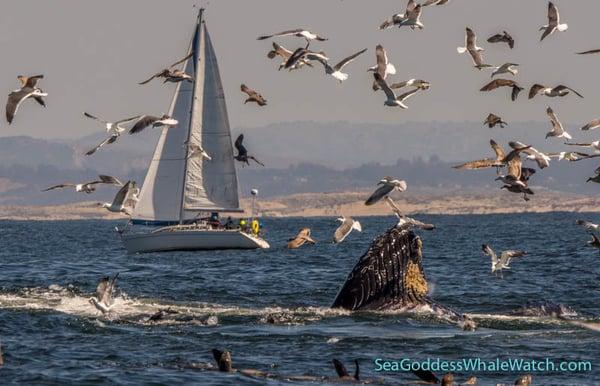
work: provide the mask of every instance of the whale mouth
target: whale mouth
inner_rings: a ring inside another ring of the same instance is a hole
[[[422,240],[411,231],[394,227],[375,238],[368,250],[360,259],[348,276],[333,303],[332,308],[341,308],[351,310],[391,310],[431,303],[427,296],[428,290],[428,284],[422,267]]]

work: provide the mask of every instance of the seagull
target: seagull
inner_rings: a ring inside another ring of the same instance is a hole
[[[212,159],[200,145],[192,143],[189,142],[191,141],[185,141],[183,146],[188,148],[188,153],[187,158],[189,159],[198,157],[202,159],[212,160]]]
[[[578,152],[569,152],[561,151],[563,152],[549,153],[543,153],[546,155],[550,158],[556,158],[560,161],[564,160],[571,161],[578,161],[590,157],[589,154]]]
[[[557,116],[551,108],[547,107],[546,113],[550,118],[553,127],[551,131],[546,134],[546,138],[550,137],[565,138],[568,140],[572,139],[571,135],[565,131],[562,124],[559,120]]]
[[[415,78],[404,81],[391,84],[389,87],[392,89],[398,89],[406,87],[414,87],[421,90],[428,90],[430,87],[430,82],[420,79],[413,79]]]
[[[582,220],[578,220],[577,219],[576,224],[582,226],[588,230],[589,231],[599,231],[600,229],[600,225],[588,221]]]
[[[46,108],[46,105],[44,99],[48,94],[36,86],[37,84],[44,76],[42,75],[38,75],[27,77],[20,74],[17,78],[20,82],[22,86],[19,90],[12,91],[8,96],[8,100],[6,106],[6,118],[9,124],[11,124],[22,102],[29,98],[33,98],[37,103]]]
[[[502,252],[499,259],[496,254],[489,244],[482,244],[482,249],[483,253],[491,257],[491,269],[492,273],[500,272],[505,269],[510,269],[510,263],[513,258],[522,257],[527,255],[527,253],[523,251],[519,250],[507,250]]]
[[[498,116],[492,113],[490,113],[484,122],[484,125],[488,125],[489,128],[492,128],[498,125],[502,128],[504,128],[506,124],[507,126],[508,124],[506,122],[502,121],[501,117]]]
[[[365,205],[370,206],[381,200],[383,198],[387,196],[395,190],[402,192],[406,191],[407,187],[407,183],[403,180],[395,179],[389,176],[386,176],[378,182],[379,187],[375,190],[365,202]]]
[[[102,147],[108,144],[112,144],[112,143],[116,142],[120,135],[121,134],[114,133],[116,134],[112,134],[95,147],[86,152],[85,155],[89,156],[93,154]]]
[[[332,361],[333,364],[339,379],[343,381],[351,381],[353,382],[360,381],[360,372],[358,359],[354,361],[355,365],[355,373],[351,376],[346,368],[340,360],[334,358]]]
[[[528,147],[516,149],[512,150],[508,155],[504,152],[503,148],[495,141],[491,138],[490,144],[496,156],[495,158],[489,158],[467,162],[457,166],[453,166],[453,168],[461,170],[469,170],[487,168],[494,167],[498,168],[506,166],[509,161],[515,158],[519,157],[520,153],[527,149]]]
[[[287,248],[290,249],[296,249],[303,245],[307,242],[311,244],[315,244],[316,242],[315,240],[311,238],[311,232],[310,228],[302,228],[298,234],[295,237],[288,240]]]
[[[275,42],[273,42],[273,50],[269,51],[267,55],[268,59],[272,59],[278,56],[280,56],[283,60],[279,66],[279,70],[283,69],[288,59],[292,56],[293,52],[289,50]],[[307,65],[312,68],[312,64],[307,59],[303,59],[298,61],[295,65],[288,70],[300,69],[302,66]]]
[[[588,143],[565,143],[565,145],[583,147],[587,147],[593,149],[594,153],[598,154],[599,152],[600,154],[600,140],[599,140]]]
[[[518,70],[515,67],[519,66],[519,64],[513,63],[506,63],[502,65],[497,67],[493,67],[493,71],[491,75],[492,78],[497,75],[508,73],[512,74],[514,76],[518,74]]]
[[[248,98],[245,100],[244,104],[247,104],[249,102],[254,102],[258,104],[260,106],[266,106],[267,104],[267,100],[260,94],[254,90],[248,87],[244,84],[241,85],[241,90],[242,92],[247,94]]]
[[[394,65],[389,62],[386,51],[381,44],[376,46],[376,60],[377,64],[374,66],[369,68],[368,71],[375,72],[379,74],[381,78],[385,80],[389,74],[393,75],[396,74],[396,69]],[[373,83],[373,90],[376,91],[380,88],[375,80]]]
[[[424,26],[420,21],[421,11],[421,5],[416,4],[414,0],[409,0],[407,4],[406,10],[404,14],[397,14],[393,15],[391,19],[385,21],[380,25],[379,29],[381,30],[390,28],[394,26],[402,27],[403,25],[409,26],[413,29],[418,28],[423,30]]]
[[[308,47],[301,47],[295,50],[285,63],[284,68],[289,69],[295,68],[301,63],[305,61],[319,60],[320,61],[324,60],[325,61],[329,60],[324,51],[317,52],[309,50]]]
[[[514,48],[514,40],[511,35],[507,32],[506,31],[502,31],[502,33],[499,33],[492,36],[486,40],[490,43],[507,43],[511,50],[512,49]]]
[[[476,35],[471,28],[467,27],[466,30],[465,47],[457,47],[457,53],[462,54],[468,52],[470,55],[474,64],[474,67],[480,70],[484,68],[494,67],[483,62],[483,58],[481,53],[484,49],[477,46],[476,41],[477,40]]]
[[[535,173],[535,169],[522,168],[522,161],[520,155],[517,155],[508,161],[507,164],[508,172],[506,176],[500,176],[495,179],[504,182],[504,185],[500,189],[506,189],[510,192],[515,193],[522,193],[524,201],[529,201],[528,194],[533,196],[534,192],[528,187],[527,182],[529,177]],[[513,151],[522,151],[522,149],[518,149]]]
[[[420,90],[419,87],[398,96],[394,92],[388,85],[386,81],[380,77],[380,75],[376,72],[374,75],[375,81],[379,87],[383,90],[386,95],[387,99],[384,103],[385,106],[396,107],[401,107],[403,110],[409,108],[403,102]]]
[[[342,217],[336,219],[342,223],[336,230],[334,234],[334,238],[333,239],[334,243],[340,243],[354,230],[358,230],[356,231],[362,232],[362,227],[359,221],[355,220],[350,217],[346,217],[342,216]]]
[[[303,38],[310,44],[310,41],[314,40],[321,41],[325,41],[329,39],[320,36],[307,30],[299,28],[299,29],[288,30],[273,34],[260,36],[256,40],[264,40],[269,39],[274,37],[293,36]]]
[[[89,298],[89,302],[95,306],[103,315],[109,314],[114,305],[113,293],[115,289],[116,281],[120,273],[117,273],[113,278],[105,277],[100,280],[96,290],[95,296]]]
[[[137,196],[139,194],[139,190],[136,186],[136,183],[133,181],[128,181],[117,193],[114,198],[112,203],[99,203],[97,205],[107,209],[108,211],[116,213],[124,213],[130,215],[138,199]]]
[[[84,112],[83,115],[89,118],[100,122],[104,124],[106,129],[106,132],[110,134],[115,134],[119,135],[125,131],[126,131],[126,128],[120,125],[122,125],[138,119],[142,116],[138,115],[133,117],[122,119],[118,121],[114,122],[109,122],[93,115],[87,112]]]
[[[120,186],[123,186],[123,183],[116,178],[111,176],[105,175],[99,175],[99,180],[97,180],[85,183],[76,184],[68,183],[56,185],[42,190],[42,192],[58,189],[68,188],[70,187],[74,188],[76,192],[83,192],[88,194],[93,193],[96,189],[96,185],[101,184],[108,184]]]
[[[358,52],[347,57],[332,67],[329,65],[328,61],[323,59],[319,60],[323,65],[325,69],[325,74],[330,75],[341,83],[350,77],[347,73],[343,73],[342,70],[346,65],[353,61],[357,57],[367,51],[366,48]]]
[[[591,233],[590,233],[592,237],[592,240],[588,241],[587,244],[588,245],[595,248],[599,249],[599,253],[600,251],[600,240],[595,234]]]
[[[600,127],[600,118],[598,118],[588,123],[582,127],[581,126],[581,130],[586,131],[595,129],[599,127]]]
[[[160,127],[171,128],[177,125],[178,121],[167,114],[163,114],[162,116],[158,117],[150,115],[142,115],[139,119],[129,131],[130,135],[138,133],[150,126],[154,128]]]
[[[244,135],[240,134],[235,141],[234,145],[237,150],[238,154],[233,158],[239,161],[243,164],[250,165],[249,161],[250,159],[254,161],[260,165],[264,167],[265,165],[253,156],[249,155],[247,150],[243,144]]]
[[[511,100],[514,101],[516,100],[519,94],[523,89],[523,88],[518,85],[515,81],[507,79],[495,79],[481,88],[480,91],[491,91],[500,87],[511,87],[512,89],[511,96]]]
[[[174,67],[182,63],[188,59],[193,56],[193,52],[192,52],[182,59],[174,63],[167,68],[160,71],[153,75],[148,79],[144,81],[139,83],[139,85],[143,85],[148,83],[152,80],[156,78],[164,78],[163,83],[170,82],[174,83],[178,83],[184,81],[193,82],[194,78],[190,75],[179,69],[174,69]]]
[[[517,141],[510,141],[509,146],[513,149],[519,149],[525,154],[527,159],[535,161],[540,169],[543,169],[549,166],[551,159],[547,154],[543,153],[532,147]]]
[[[529,99],[533,98],[537,95],[544,95],[548,97],[563,97],[568,95],[571,91],[575,94],[581,98],[584,98],[580,93],[568,87],[563,85],[559,85],[555,87],[547,87],[543,85],[539,84],[535,84],[530,88],[529,95]]]
[[[548,2],[548,24],[541,27],[539,31],[544,31],[541,37],[540,41],[544,40],[548,36],[552,34],[557,30],[560,32],[566,31],[568,28],[568,24],[560,24],[560,18],[558,9],[552,2]]]
[[[591,50],[580,52],[575,53],[579,55],[595,54],[600,53],[600,49],[593,49]]]
[[[424,223],[418,220],[409,217],[403,214],[400,209],[392,199],[388,196],[385,197],[386,202],[390,207],[398,219],[399,220],[395,227],[400,228],[411,228],[415,227],[420,228],[426,230],[431,230],[435,229],[435,225],[431,224]]]

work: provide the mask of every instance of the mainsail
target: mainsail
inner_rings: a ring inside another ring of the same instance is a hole
[[[200,212],[231,212],[240,211],[237,178],[233,156],[233,151],[227,109],[216,58],[209,34],[202,20],[202,9],[188,53],[194,53],[183,65],[186,73],[194,75],[194,82],[179,82],[168,114],[179,121],[176,127],[163,130],[161,134],[140,193],[139,200],[132,216],[133,221],[139,223],[176,223],[196,218]],[[186,142],[201,146],[212,159],[208,160],[201,157],[188,157],[188,147]]]

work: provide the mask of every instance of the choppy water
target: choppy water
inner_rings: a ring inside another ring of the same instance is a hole
[[[422,233],[424,244],[424,265],[435,300],[461,311],[477,315],[483,327],[475,332],[464,332],[452,326],[425,317],[384,313],[352,313],[328,309],[346,276],[374,236],[393,224],[393,218],[363,218],[364,233],[353,233],[341,246],[328,243],[337,224],[333,219],[266,219],[267,237],[273,248],[265,251],[182,252],[127,255],[112,228],[119,223],[100,221],[28,222],[0,221],[2,245],[0,252],[0,340],[6,364],[0,370],[0,384],[124,384],[280,384],[289,375],[335,376],[330,361],[335,356],[350,366],[351,359],[359,359],[363,377],[391,384],[405,384],[415,379],[412,375],[375,373],[374,358],[403,359],[480,357],[486,359],[513,357],[588,360],[600,366],[600,333],[555,320],[499,317],[528,301],[546,299],[571,305],[588,322],[600,322],[600,257],[597,251],[584,246],[589,236],[573,222],[580,217],[598,220],[598,216],[558,213],[550,214],[463,216],[421,216],[439,225],[435,232]],[[115,315],[110,320],[100,316],[87,301],[100,277],[120,271],[119,290]],[[501,278],[491,276],[488,258],[480,253],[480,244],[487,241],[497,250],[519,248],[529,251],[528,257],[513,263],[513,268]],[[231,349],[236,368],[253,368],[276,374],[276,379],[253,379],[240,374],[224,374],[206,369],[212,363],[211,348]],[[595,369],[590,373],[534,375],[534,385],[595,385],[600,372]],[[292,251],[283,248],[287,239],[304,226],[310,226],[319,244]],[[480,374],[480,385],[512,384],[518,374]],[[149,315],[167,306],[178,313],[159,323],[146,322]],[[457,379],[463,381],[468,374],[457,374]]]

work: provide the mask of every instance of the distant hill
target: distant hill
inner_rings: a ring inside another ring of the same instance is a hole
[[[267,164],[266,168],[255,166],[238,168],[242,195],[246,195],[251,187],[259,188],[263,197],[270,197],[301,193],[353,191],[372,188],[382,176],[389,175],[407,179],[410,189],[433,191],[486,189],[490,190],[499,189],[500,184],[495,182],[496,170],[474,171],[458,171],[451,168],[456,162],[493,156],[488,139],[493,138],[506,147],[507,140],[518,139],[546,151],[554,151],[566,147],[558,140],[544,140],[544,134],[548,127],[542,123],[513,123],[509,128],[489,130],[478,123],[400,123],[396,125],[296,122],[263,127],[233,130],[234,136],[243,131],[249,151]],[[69,141],[44,140],[24,136],[12,137],[0,137],[0,205],[22,205],[26,204],[53,205],[78,201],[110,200],[115,189],[103,187],[94,195],[77,194],[71,191],[42,193],[41,189],[57,183],[88,181],[101,173],[114,175],[124,180],[134,179],[141,184],[160,131],[149,130],[142,135],[123,135],[116,144],[106,147],[89,157],[82,154],[106,137],[104,132]],[[537,173],[532,180],[532,185],[557,191],[596,195],[600,188],[598,184],[584,182],[598,165],[593,160],[574,163],[553,162],[551,167]],[[593,136],[572,130],[578,141],[588,141]]]

